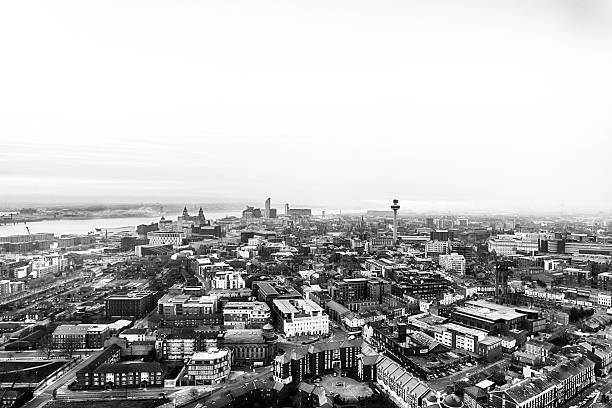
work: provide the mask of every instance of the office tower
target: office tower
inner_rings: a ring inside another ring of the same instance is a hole
[[[271,200],[271,198],[267,198],[265,201],[264,217],[266,218],[270,218]]]

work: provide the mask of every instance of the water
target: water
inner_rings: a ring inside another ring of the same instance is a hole
[[[95,232],[95,228],[132,227],[142,224],[148,224],[159,221],[160,216],[155,216],[151,217],[137,217],[81,219],[77,220],[73,219],[49,220],[15,224],[0,225],[0,236],[17,235],[27,235],[26,225],[32,233],[41,233],[43,232],[52,233],[57,236],[65,234],[86,234],[90,232]],[[221,211],[217,212],[205,212],[206,218],[212,220],[226,217],[227,216],[241,216],[241,211]],[[167,215],[166,218],[176,220],[177,215]]]

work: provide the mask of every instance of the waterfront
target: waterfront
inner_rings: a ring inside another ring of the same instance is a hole
[[[160,216],[149,216],[145,217],[131,217],[109,218],[75,219],[47,220],[13,224],[0,225],[0,236],[17,235],[27,234],[26,225],[32,233],[39,233],[46,232],[53,233],[57,236],[67,234],[86,234],[90,232],[94,232],[96,228],[107,228],[135,226],[142,224],[148,224],[159,221]],[[212,220],[222,218],[228,216],[241,216],[241,211],[229,211],[207,212],[205,214],[207,218]],[[176,219],[178,214],[166,215],[168,219]]]

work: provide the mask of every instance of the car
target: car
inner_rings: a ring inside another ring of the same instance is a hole
[[[333,372],[333,377],[337,377],[338,376],[337,372]]]

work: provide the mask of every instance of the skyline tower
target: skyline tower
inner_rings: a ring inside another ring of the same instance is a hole
[[[398,199],[394,199],[390,209],[392,209],[394,213],[393,218],[393,244],[396,245],[397,243],[397,212],[400,208],[399,204],[398,203]]]
[[[266,218],[270,218],[271,200],[271,198],[267,198],[265,201],[265,205],[264,216]]]

